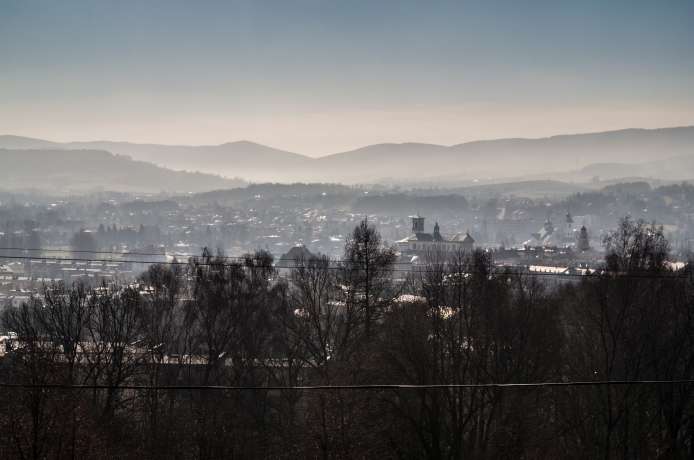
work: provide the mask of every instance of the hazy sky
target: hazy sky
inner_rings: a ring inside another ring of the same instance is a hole
[[[102,140],[201,145],[245,139],[315,157],[381,142],[425,142],[449,145],[473,140],[506,137],[534,137],[625,128],[694,125],[694,1],[522,1],[260,1],[54,1],[0,0],[0,132],[60,141]]]

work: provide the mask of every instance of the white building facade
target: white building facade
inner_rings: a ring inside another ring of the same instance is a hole
[[[424,217],[418,215],[409,217],[412,219],[412,230],[413,234],[404,239],[397,241],[398,249],[401,253],[425,251],[429,252],[434,251],[445,251],[466,250],[470,251],[473,249],[474,239],[468,234],[446,234],[440,233],[440,229],[438,223],[435,224],[433,233],[428,233],[424,232]]]

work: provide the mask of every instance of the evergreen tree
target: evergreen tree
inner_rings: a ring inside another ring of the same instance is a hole
[[[77,258],[88,259],[94,256],[92,254],[98,250],[98,242],[92,233],[84,229],[80,229],[80,231],[74,234],[70,241],[70,245],[73,252],[73,257]]]

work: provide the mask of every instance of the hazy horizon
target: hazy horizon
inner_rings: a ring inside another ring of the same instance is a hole
[[[277,150],[307,156],[315,159],[375,146],[382,145],[398,145],[417,144],[447,147],[453,147],[459,145],[470,143],[517,139],[528,140],[539,140],[548,139],[556,137],[580,135],[603,134],[617,131],[640,130],[646,131],[657,129],[665,129],[692,128],[694,125],[672,126],[667,126],[659,128],[649,128],[633,127],[616,130],[611,130],[591,132],[562,133],[539,137],[524,137],[518,136],[514,137],[479,139],[475,139],[463,142],[457,142],[450,144],[443,144],[407,141],[401,142],[382,142],[374,144],[362,145],[349,150],[338,151],[317,155],[312,155],[299,151],[295,151],[283,148],[280,146],[263,144],[250,139],[242,139],[229,141],[216,144],[179,144],[144,142],[140,143],[124,140],[98,139],[58,141],[54,139],[32,137],[28,136],[19,136],[9,133],[0,133],[0,138],[4,136],[13,136],[62,144],[83,143],[87,144],[104,142],[107,143],[145,145],[153,145],[165,147],[218,147],[229,144],[233,144],[246,142]]]
[[[260,459],[377,458],[686,459],[694,452],[694,117],[694,1],[589,1],[239,0],[0,0],[0,408],[0,458],[161,459],[231,458]]]
[[[570,5],[541,2],[518,4],[507,2],[448,4],[426,4],[393,2],[340,4],[308,1],[294,4],[237,2],[159,3],[153,1],[100,4],[72,2],[4,2],[0,6],[0,96],[3,101],[0,120],[4,133],[61,142],[102,140],[170,145],[214,145],[244,140],[314,157],[347,151],[373,144],[410,142],[452,145],[471,141],[507,138],[535,138],[633,128],[656,128],[694,125],[694,45],[694,3],[682,1],[666,4],[584,2]]]

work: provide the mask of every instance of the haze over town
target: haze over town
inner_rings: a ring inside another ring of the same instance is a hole
[[[694,264],[694,2],[648,2],[367,2],[129,1],[115,2],[0,1],[0,459],[425,458],[625,459],[690,459],[694,448]]]

